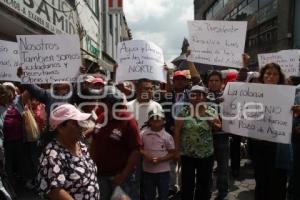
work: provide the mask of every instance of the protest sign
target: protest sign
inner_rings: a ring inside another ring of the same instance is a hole
[[[286,77],[293,76],[298,76],[300,75],[299,68],[299,61],[300,55],[299,57],[299,52],[294,50],[283,50],[285,51],[281,51],[274,53],[258,54],[259,67],[261,68],[267,64],[270,63],[276,63],[280,65],[283,72],[285,73]]]
[[[43,83],[66,82],[76,82],[77,77],[79,73],[79,70],[81,63],[80,44],[78,35],[18,35],[17,39],[19,47],[20,59],[20,65],[23,67],[24,75],[21,80],[24,83],[32,84],[33,83]]]
[[[227,21],[215,21],[201,20],[197,21],[188,21],[189,39],[191,54],[188,58],[189,61],[200,63],[221,66],[240,68],[243,67],[242,59],[242,55],[244,52],[245,43],[247,27],[247,22]]]
[[[153,43],[141,40],[133,40],[129,41],[125,41],[118,44],[118,48],[117,57],[118,67],[116,73],[116,81],[120,82],[128,80],[136,80],[145,78],[147,79],[154,80],[162,82],[166,82],[166,77],[164,71],[164,59],[162,49]]]
[[[221,111],[222,123],[222,127],[225,132],[247,137],[274,142],[287,144],[291,142],[292,125],[293,117],[291,110],[292,105],[294,104],[295,94],[295,87],[291,86],[281,85],[254,84],[235,82],[227,84],[224,93],[224,100]]]
[[[17,76],[17,69],[19,65],[19,60],[18,47],[17,43],[13,42],[6,41],[0,40],[0,80],[15,81],[20,81],[20,80]]]

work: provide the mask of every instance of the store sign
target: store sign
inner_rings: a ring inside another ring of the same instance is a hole
[[[91,54],[97,58],[98,58],[98,57],[100,53],[99,49],[98,48],[99,45],[94,41],[87,35],[85,38],[85,42],[86,42],[85,46],[85,50],[89,52]]]
[[[3,4],[17,12],[19,14],[25,17],[31,21],[46,29],[55,34],[77,34],[76,28],[77,18],[72,6],[65,0],[55,0],[57,1],[49,0],[17,0],[19,1],[13,0],[0,0],[0,4]]]

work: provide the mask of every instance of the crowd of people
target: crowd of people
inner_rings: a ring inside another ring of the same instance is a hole
[[[39,192],[42,198],[57,200],[73,199],[100,200],[120,199],[145,200],[166,200],[175,194],[180,194],[182,200],[211,200],[214,165],[216,173],[217,200],[224,200],[228,197],[230,176],[237,178],[240,172],[241,137],[222,131],[222,119],[217,110],[205,102],[220,104],[224,101],[222,92],[228,82],[235,81],[254,83],[280,85],[299,85],[299,77],[285,77],[279,65],[275,63],[270,63],[261,68],[260,72],[250,72],[247,67],[247,59],[244,55],[244,67],[235,75],[226,76],[219,71],[211,71],[202,79],[192,62],[186,62],[186,71],[176,70],[171,77],[169,72],[167,84],[146,79],[117,83],[112,80],[107,80],[100,74],[85,74],[81,84],[59,83],[48,85],[25,84],[5,82],[0,85],[0,159],[0,199],[17,199],[20,185]],[[295,105],[291,108],[294,116],[292,138],[292,144],[285,145],[277,143],[247,138],[249,159],[252,163],[256,185],[255,190],[255,200],[300,200],[300,156],[300,87],[296,91]],[[17,76],[22,77],[24,73],[20,67]]]

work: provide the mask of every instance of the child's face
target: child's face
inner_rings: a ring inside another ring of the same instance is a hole
[[[164,124],[164,119],[156,116],[155,116],[149,120],[149,125],[151,129],[151,130],[155,131],[159,131],[163,128]]]

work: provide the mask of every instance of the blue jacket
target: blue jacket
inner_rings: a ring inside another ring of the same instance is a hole
[[[23,86],[30,94],[32,96],[42,103],[45,104],[45,109],[48,115],[49,115],[52,108],[50,107],[53,106],[63,103],[70,103],[72,97],[66,98],[56,98],[52,96],[50,92],[36,85],[32,84],[24,84]]]

